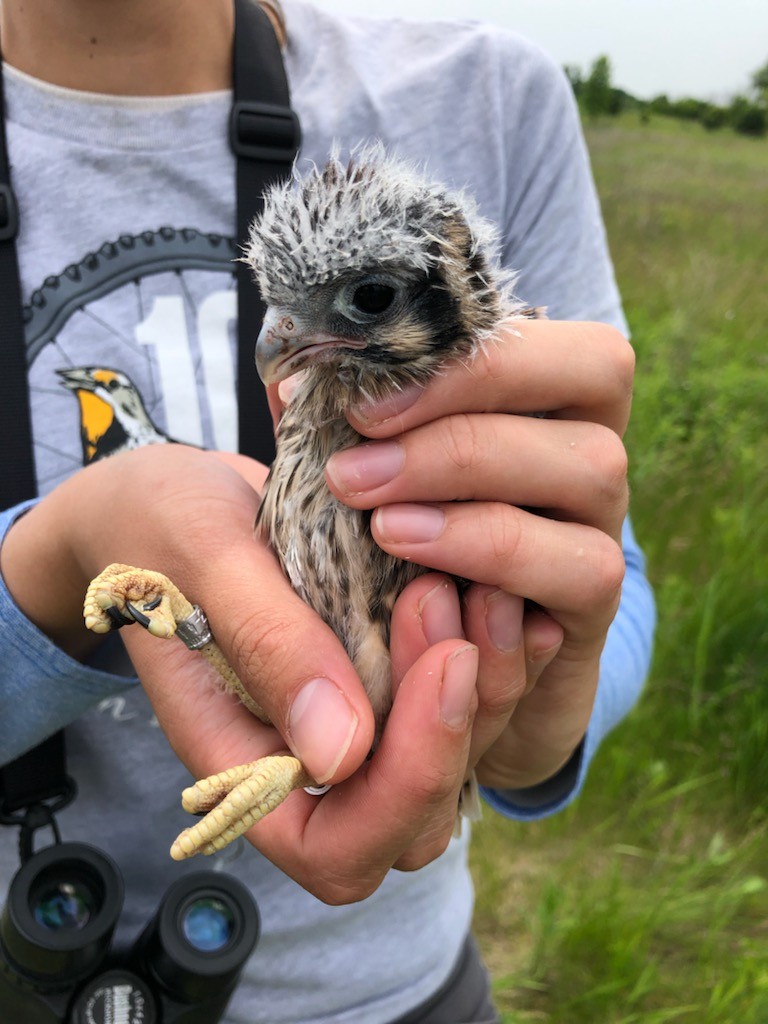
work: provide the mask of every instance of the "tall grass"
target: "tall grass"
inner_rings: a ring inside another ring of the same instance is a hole
[[[588,139],[618,278],[638,356],[635,405],[627,443],[631,458],[632,514],[657,593],[660,626],[652,678],[640,706],[605,744],[579,803],[554,820],[524,826],[487,818],[477,831],[473,864],[478,892],[477,931],[492,967],[506,1024],[547,1020],[559,1024],[692,1024],[766,1024],[768,1018],[768,537],[768,143],[703,132],[698,126],[656,120],[645,126],[629,117],[588,126]]]
[[[743,810],[765,801],[768,775],[768,661],[768,271],[768,144],[710,134],[676,124],[676,131],[601,126],[590,132],[590,146],[617,270],[638,355],[638,372],[633,420],[627,441],[632,462],[633,514],[648,555],[661,613],[654,683],[645,705],[649,727],[656,713],[665,715],[665,735],[649,735],[676,749],[682,744],[697,746],[695,761],[684,755],[685,772],[720,768],[724,779],[714,787],[718,796]]]

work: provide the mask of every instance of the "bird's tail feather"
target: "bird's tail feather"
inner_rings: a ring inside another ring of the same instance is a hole
[[[453,834],[458,837],[461,833],[462,821],[465,818],[471,821],[478,821],[482,815],[482,809],[480,797],[479,786],[474,770],[465,782],[459,795],[458,812]]]

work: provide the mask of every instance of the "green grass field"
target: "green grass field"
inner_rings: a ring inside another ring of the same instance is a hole
[[[768,141],[744,139],[727,132],[707,134],[697,125],[656,119],[644,125],[630,115],[587,125],[587,135],[617,273],[638,357],[633,421],[629,433],[633,518],[657,593],[659,624],[654,668],[642,703],[604,745],[579,803],[557,818],[530,826],[505,822],[489,814],[476,832],[473,860],[478,896],[476,928],[493,973],[504,1024],[550,1021],[554,1024],[768,1024],[768,433]]]

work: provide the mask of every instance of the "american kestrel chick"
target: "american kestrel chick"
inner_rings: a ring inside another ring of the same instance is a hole
[[[256,349],[257,368],[266,385],[303,372],[278,426],[276,455],[261,503],[259,523],[295,589],[339,635],[364,684],[380,729],[391,703],[389,624],[393,603],[406,584],[426,569],[386,554],[374,541],[369,530],[370,512],[352,509],[338,501],[325,485],[324,470],[330,454],[364,440],[345,419],[345,411],[364,400],[378,397],[411,383],[425,384],[448,359],[471,358],[503,316],[522,309],[511,295],[509,278],[499,272],[495,249],[496,233],[468,198],[429,181],[376,146],[345,166],[337,156],[322,170],[272,189],[252,230],[246,254],[268,308]]]

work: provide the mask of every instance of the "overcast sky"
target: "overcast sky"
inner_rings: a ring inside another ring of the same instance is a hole
[[[489,21],[517,31],[542,44],[559,62],[588,67],[596,56],[607,54],[613,63],[613,83],[644,99],[666,91],[671,97],[692,96],[697,98],[722,100],[748,88],[751,73],[768,61],[768,0],[314,0],[319,6],[339,12],[415,18],[471,18]]]

